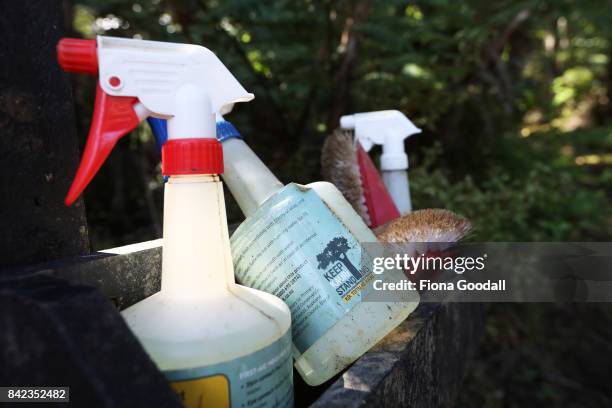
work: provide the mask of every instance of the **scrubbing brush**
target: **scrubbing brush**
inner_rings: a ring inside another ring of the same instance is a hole
[[[321,160],[323,177],[334,184],[340,190],[356,211],[374,231],[381,242],[386,243],[395,243],[418,242],[426,243],[443,242],[457,242],[465,238],[471,230],[471,223],[465,218],[448,210],[440,209],[429,209],[417,210],[400,217],[394,206],[388,212],[388,219],[383,222],[372,222],[371,213],[380,214],[380,206],[393,206],[393,202],[381,183],[383,191],[379,191],[378,197],[367,202],[364,184],[372,185],[374,177],[370,177],[365,184],[358,162],[360,147],[354,140],[350,131],[338,129],[324,141]],[[370,159],[366,152],[361,148],[364,157]],[[373,176],[378,176],[376,171]]]
[[[378,239],[384,243],[403,243],[410,242],[433,243],[446,243],[457,242],[465,238],[471,230],[471,223],[465,218],[448,210],[440,209],[422,209],[410,213],[394,220],[376,229],[375,233]]]
[[[321,163],[323,177],[337,187],[357,212],[371,228],[375,228],[397,218],[400,214],[369,156],[361,146],[353,137],[351,131],[336,130],[325,140],[322,150]]]
[[[323,178],[336,186],[358,214],[370,225],[370,220],[365,202],[359,169],[356,159],[356,149],[352,139],[350,132],[336,129],[333,134],[326,138],[323,145],[321,159],[322,174]]]
[[[396,219],[381,227],[377,228],[374,232],[380,242],[387,245],[387,249],[396,254],[407,255],[413,257],[421,254],[426,257],[439,257],[447,253],[446,251],[455,243],[465,239],[471,231],[471,223],[465,218],[448,210],[438,209],[424,209],[412,212]],[[445,279],[440,270],[420,270],[407,273],[409,279],[416,282],[422,279],[438,280]]]

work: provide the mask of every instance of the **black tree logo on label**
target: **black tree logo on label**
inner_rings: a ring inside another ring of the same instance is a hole
[[[340,261],[358,281],[363,276],[358,269],[351,262],[346,255],[346,252],[350,249],[348,241],[345,237],[337,237],[332,239],[321,253],[317,255],[318,269],[324,270],[331,264]]]

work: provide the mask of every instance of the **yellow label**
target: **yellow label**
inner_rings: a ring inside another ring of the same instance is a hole
[[[215,408],[230,407],[229,380],[223,375],[214,375],[196,379],[171,382],[172,388],[177,392],[182,403],[185,408]]]
[[[346,295],[343,298],[343,299],[345,303],[350,301],[353,297],[361,292],[367,285],[370,282],[374,279],[374,276],[371,272],[369,275],[364,278],[361,282]]]

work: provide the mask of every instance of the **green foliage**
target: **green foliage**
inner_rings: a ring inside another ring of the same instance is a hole
[[[411,184],[415,205],[420,208],[436,207],[450,209],[468,217],[474,224],[474,239],[483,241],[581,241],[586,237],[604,239],[610,227],[606,231],[605,225],[610,219],[609,199],[604,190],[584,188],[588,173],[579,169],[551,164],[536,159],[526,142],[513,148],[531,156],[531,165],[522,172],[511,173],[503,167],[491,168],[486,180],[477,185],[469,174],[460,180],[452,181],[448,171],[436,165],[441,155],[440,144],[426,151],[424,163],[411,172]]]
[[[247,138],[254,150],[283,181],[310,182],[319,178],[319,156],[323,138],[337,126],[339,114],[393,108],[403,111],[425,132],[409,141],[412,190],[417,207],[438,206],[464,213],[478,226],[478,239],[519,240],[596,239],[610,236],[609,216],[604,209],[610,194],[610,109],[612,15],[602,12],[600,2],[567,0],[468,1],[433,0],[373,2],[363,1],[299,1],[133,0],[73,0],[74,28],[87,38],[99,34],[202,44],[214,50],[246,88],[257,96],[254,102],[236,107],[230,118]],[[96,247],[150,238],[160,233],[161,187],[157,154],[144,126],[139,134],[131,135],[85,196]],[[83,135],[93,100],[90,83],[79,85],[79,108]],[[241,214],[229,197],[228,214],[231,222],[240,221]],[[117,175],[126,173],[141,175],[120,182]],[[108,197],[114,197],[109,210]]]

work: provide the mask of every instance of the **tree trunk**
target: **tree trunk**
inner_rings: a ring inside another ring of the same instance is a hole
[[[56,56],[56,44],[63,35],[63,13],[61,0],[16,1],[0,1],[0,35],[2,39],[0,50],[0,158],[0,193],[2,197],[0,210],[0,268],[9,268],[17,265],[37,263],[87,253],[89,248],[87,228],[83,203],[80,199],[71,207],[64,206],[63,200],[77,167],[79,156],[73,103],[68,75],[61,71]]]

